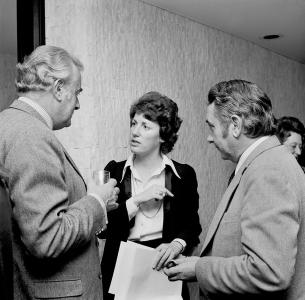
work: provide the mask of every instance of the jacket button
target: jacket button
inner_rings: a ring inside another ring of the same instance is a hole
[[[102,275],[103,274],[99,273],[98,278],[101,279],[102,279]]]

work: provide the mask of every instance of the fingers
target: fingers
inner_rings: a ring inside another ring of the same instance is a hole
[[[161,251],[163,248],[167,248],[168,246],[168,244],[165,244],[163,243],[159,245],[156,249],[157,251]]]
[[[167,188],[159,187],[160,188],[156,191],[155,198],[156,199],[160,200],[164,198],[164,196],[169,195],[167,196],[173,197],[174,195],[174,194],[170,192]]]
[[[177,265],[176,261],[173,259],[170,260],[170,261],[166,263],[165,267],[167,268],[171,268]]]
[[[118,195],[120,191],[121,190],[117,187],[115,187],[111,190],[110,191],[109,198],[107,199],[109,203],[110,201],[115,202],[116,202],[117,198],[118,200]]]
[[[178,274],[176,274],[172,276],[168,276],[168,280],[171,281],[176,281],[181,280]]]
[[[164,268],[163,271],[166,276],[167,276],[169,281],[176,281],[180,279],[179,276],[179,269],[176,265],[175,267],[168,268]]]
[[[154,199],[158,201],[158,200],[162,200],[164,197],[165,193],[161,192],[156,192],[158,193],[155,193],[154,197],[151,199]]]
[[[167,265],[170,261],[174,259],[180,254],[183,249],[182,245],[178,242],[173,240],[170,244],[166,243],[159,245],[156,249],[158,252],[153,265],[153,269],[157,269],[158,271]]]
[[[117,187],[114,188],[114,192],[117,196],[118,195],[120,191],[121,190]]]
[[[162,198],[166,195],[169,195],[167,196],[173,197],[174,195],[174,194],[170,192],[172,191],[170,191],[166,188],[161,188],[160,192],[159,190],[159,194]]]
[[[176,254],[175,251],[170,247],[168,246],[164,247],[164,246],[160,248],[154,263],[153,268],[159,271],[160,270],[171,260],[174,258],[175,258]]]
[[[154,269],[159,265],[160,259],[161,259],[163,254],[162,254],[165,249],[167,248],[168,244],[160,244],[156,249],[158,252],[154,261],[153,264],[152,268]]]
[[[118,206],[118,204],[116,202],[118,198],[119,191],[120,191],[118,187],[116,187],[113,189],[112,196],[108,199],[107,204],[107,211],[113,210],[117,208]]]
[[[114,202],[110,202],[112,203],[107,204],[107,212],[117,209],[118,205],[118,203]]]
[[[136,196],[135,199],[136,204],[139,204],[150,201],[154,199],[157,201],[161,200],[167,195],[173,197],[174,195],[167,189],[164,186],[160,185],[152,185],[141,193],[137,195],[134,196]]]
[[[171,197],[174,197],[174,194],[169,191],[169,190],[165,188],[166,192],[167,195]]]
[[[108,182],[105,184],[108,184],[114,187],[116,186],[117,182],[114,178],[110,178]]]
[[[158,263],[156,267],[156,268],[158,271],[162,269],[162,268],[165,264],[168,261],[172,258],[171,249],[169,248],[165,249],[163,249],[160,253],[160,258]]]
[[[184,262],[186,262],[184,261],[188,258],[185,256],[181,255],[181,259],[179,255],[179,258],[175,259],[176,266],[177,265],[178,265]]]
[[[171,250],[167,250],[166,254],[163,256],[164,260],[163,259],[162,264],[160,268],[160,269],[165,266],[175,258],[175,253],[170,249]],[[166,260],[165,258],[166,256]]]

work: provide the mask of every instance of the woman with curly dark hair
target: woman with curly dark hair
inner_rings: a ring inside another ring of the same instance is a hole
[[[157,92],[148,92],[141,97],[130,108],[130,149],[132,154],[127,160],[119,162],[112,161],[108,163],[105,169],[111,172],[111,177],[117,180],[120,191],[118,200],[119,208],[108,213],[108,223],[107,230],[103,236],[106,240],[101,266],[104,292],[104,299],[114,299],[108,292],[121,241],[131,241],[157,249],[158,253],[156,257],[154,267],[159,270],[180,254],[190,252],[199,242],[199,235],[201,231],[198,214],[199,198],[197,190],[197,181],[194,169],[188,165],[179,163],[166,156],[173,148],[178,136],[178,131],[182,122],[178,115],[178,106],[174,101]],[[184,300],[188,298],[187,291],[183,289]]]
[[[276,134],[282,144],[286,146],[289,151],[297,158],[295,159],[299,159],[301,154],[302,154],[304,135],[305,135],[305,129],[303,123],[298,119],[294,117],[286,116],[284,116],[277,120],[277,129]]]

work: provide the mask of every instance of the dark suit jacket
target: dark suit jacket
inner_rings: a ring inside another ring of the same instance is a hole
[[[186,253],[199,243],[199,235],[201,231],[198,214],[199,198],[197,190],[197,181],[194,169],[188,165],[173,161],[176,169],[181,179],[177,177],[169,166],[166,166],[165,173],[165,187],[174,194],[174,197],[165,196],[164,201],[164,218],[162,242],[167,243],[171,242],[175,238],[181,238],[186,242],[187,246],[185,250]],[[129,221],[126,205],[126,200],[131,197],[131,172],[129,167],[121,183],[123,169],[126,161],[118,162],[112,161],[104,168],[110,171],[111,177],[117,180],[120,191],[118,201],[119,205],[118,209],[111,211],[108,215],[109,222],[106,233],[106,242],[101,266],[102,266],[103,281],[104,293],[108,291],[112,276],[120,244],[120,241],[126,241],[129,235],[130,230],[134,225],[134,218]]]
[[[0,166],[0,300],[11,300],[13,297],[13,270],[12,247],[12,240],[11,217],[11,208],[9,200],[7,188],[8,174],[4,168]]]
[[[76,166],[52,131],[38,113],[26,103],[17,100],[7,109],[0,113],[0,161],[9,171],[9,183],[10,199],[12,203],[13,217],[14,281],[14,299],[52,299],[56,298],[65,299],[102,299],[102,287],[97,242],[95,233],[103,225],[104,215],[100,203],[94,198],[87,195],[85,183]]]

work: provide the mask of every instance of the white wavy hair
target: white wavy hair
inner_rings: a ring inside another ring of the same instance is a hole
[[[65,50],[59,47],[47,45],[43,45],[36,48],[29,56],[25,57],[23,63],[16,64],[17,72],[15,83],[18,92],[39,91],[49,91],[54,81],[60,80],[69,85],[73,71],[73,65],[81,72],[84,68],[82,63],[75,57],[70,54]]]

